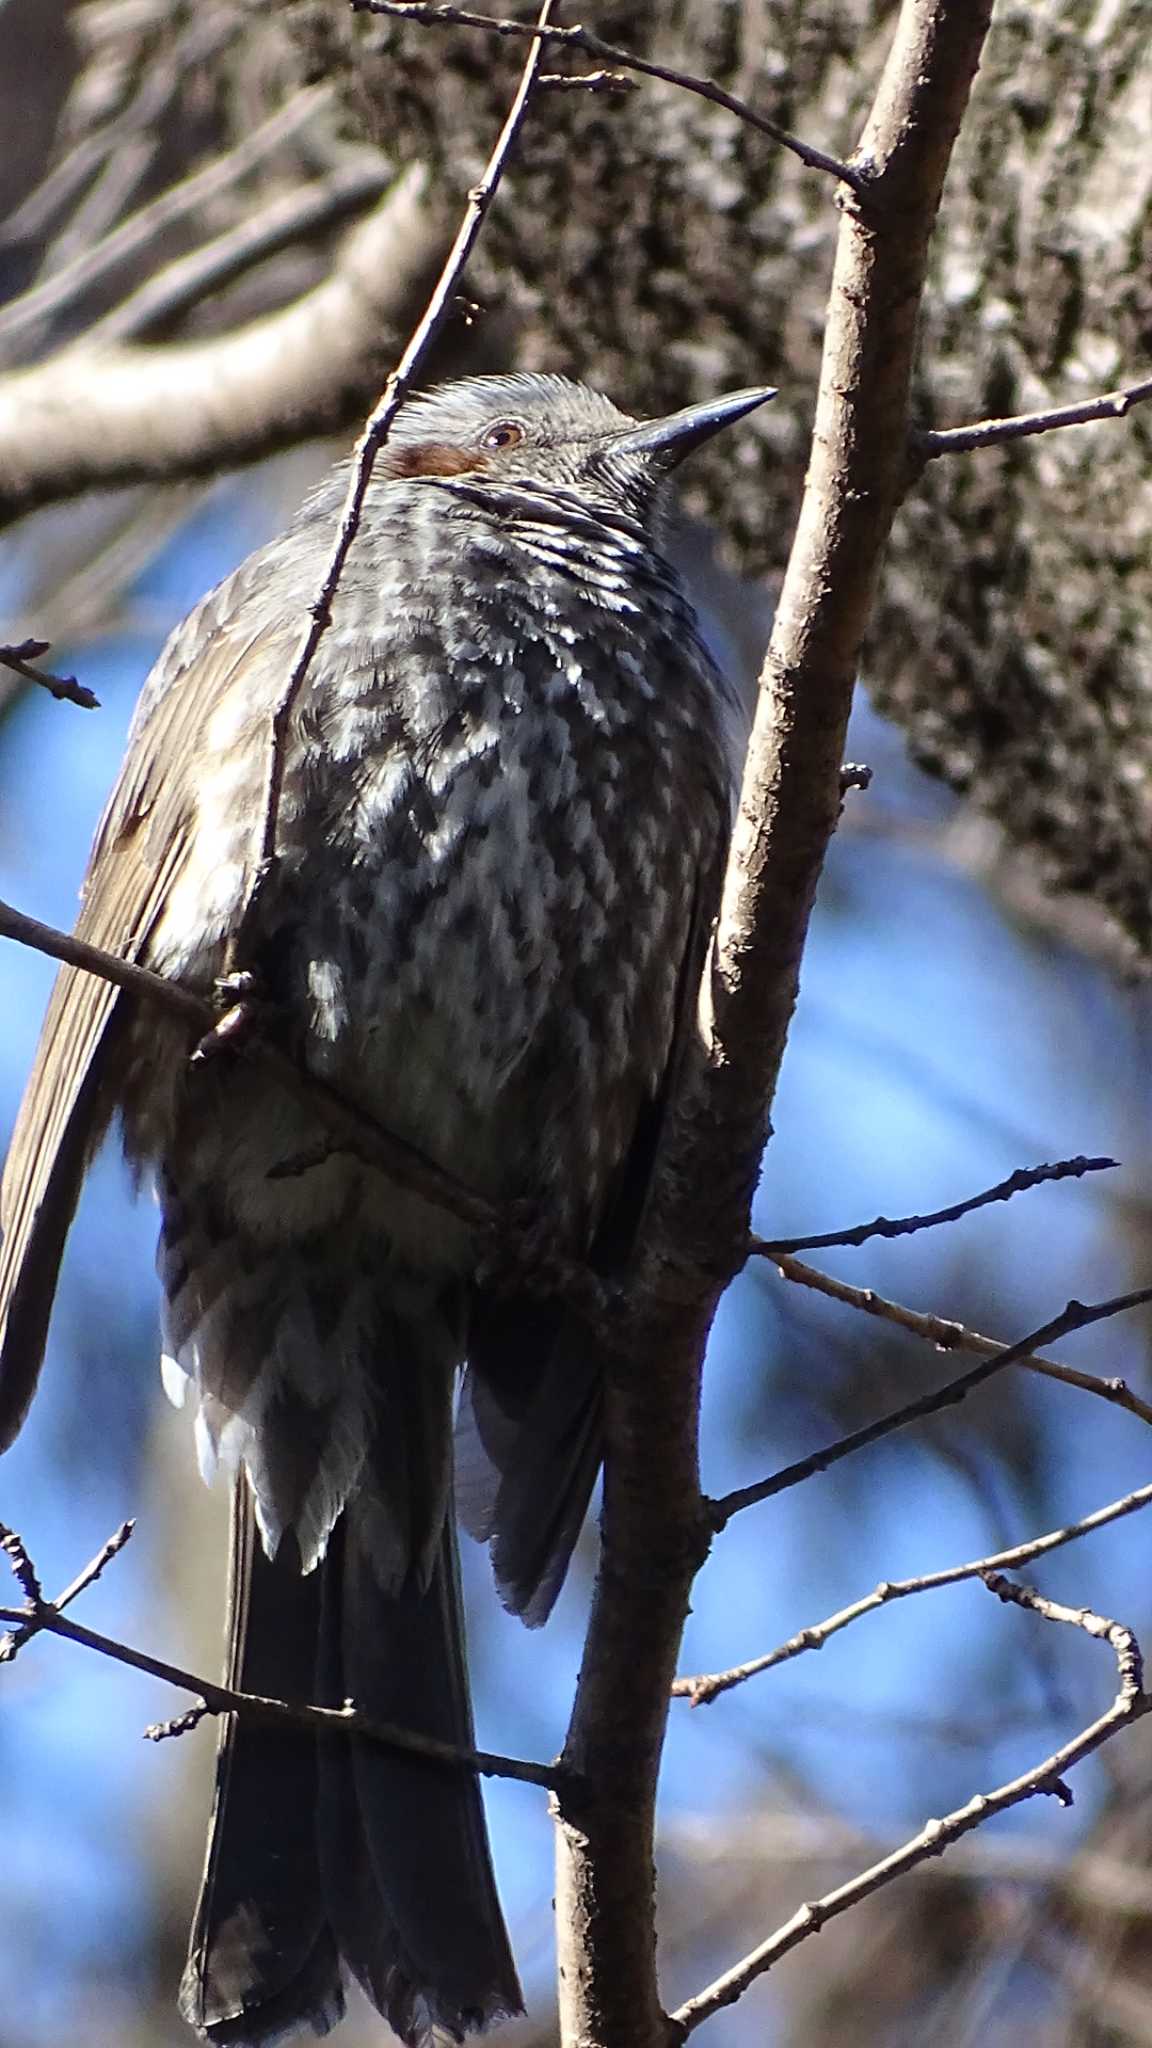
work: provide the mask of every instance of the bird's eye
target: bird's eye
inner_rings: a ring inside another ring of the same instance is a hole
[[[525,428],[518,422],[511,419],[494,424],[484,435],[482,445],[485,449],[502,450],[517,446],[524,440]]]

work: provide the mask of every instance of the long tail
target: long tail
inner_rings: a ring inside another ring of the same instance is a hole
[[[343,2013],[343,1977],[350,1972],[405,2043],[424,2041],[434,2024],[458,2037],[522,2006],[494,1882],[478,1783],[469,1774],[374,1744],[231,1718],[222,1737],[207,1863],[181,1996],[183,2017],[214,2042],[261,2048],[299,2026],[325,2034]],[[254,1535],[245,1482],[239,1482],[234,1516],[229,1681],[246,1691],[336,1705],[348,1698],[370,1713],[464,1747],[472,1743],[454,1531],[447,1525],[427,1592],[410,1583],[396,1598],[384,1598],[350,1503],[318,1568],[303,1577],[291,1537],[269,1563]]]

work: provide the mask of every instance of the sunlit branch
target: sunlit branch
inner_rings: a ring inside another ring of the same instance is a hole
[[[881,1583],[872,1593],[848,1605],[819,1623],[806,1627],[768,1653],[721,1672],[678,1678],[673,1688],[674,1695],[688,1698],[694,1706],[707,1704],[726,1691],[805,1653],[821,1649],[832,1637],[862,1617],[903,1598],[986,1576],[990,1572],[1016,1569],[1152,1504],[1152,1484],[1133,1492],[1064,1527],[986,1557],[905,1580]]]

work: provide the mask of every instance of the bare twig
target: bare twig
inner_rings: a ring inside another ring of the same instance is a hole
[[[533,41],[508,113],[480,181],[469,194],[465,213],[425,310],[358,441],[335,544],[318,592],[309,609],[309,622],[302,634],[286,684],[273,716],[269,742],[269,759],[260,844],[260,868],[249,904],[249,917],[259,896],[261,881],[274,861],[288,726],[318,647],[330,623],[332,604],[346,561],[358,531],[374,462],[416,372],[447,318],[467,264],[499,185],[526,113],[543,56],[543,42]],[[543,0],[538,25],[547,27],[554,0]],[[242,957],[243,932],[237,946],[237,959]]]
[[[1031,1770],[988,1793],[980,1794],[942,1819],[930,1820],[915,1837],[862,1873],[817,1900],[804,1904],[780,1929],[671,2016],[673,2039],[682,2040],[717,2012],[735,2003],[755,1980],[807,1938],[899,1876],[938,1855],[993,1816],[1036,1796],[1054,1796],[1066,1805],[1071,1798],[1064,1775],[1128,1725],[1143,1717],[1152,1706],[1152,1697],[1144,1692],[1140,1648],[1131,1630],[1089,1610],[1064,1608],[1007,1581],[993,1579],[990,1590],[1052,1621],[1075,1626],[1108,1643],[1117,1658],[1118,1684],[1117,1696],[1106,1713]]]
[[[88,1628],[62,1615],[59,1605],[45,1600],[24,1543],[14,1532],[0,1526],[0,1546],[7,1554],[28,1604],[22,1609],[0,1608],[0,1621],[14,1629],[8,1661],[29,1634],[41,1631],[56,1635],[196,1695],[204,1714],[235,1712],[265,1723],[294,1726],[324,1734],[355,1734],[441,1763],[465,1768],[486,1776],[507,1778],[556,1790],[566,1775],[560,1768],[450,1744],[359,1712],[351,1702],[339,1708],[320,1707],[248,1694],[200,1678],[176,1666]],[[72,1597],[94,1578],[126,1539],[122,1528],[69,1593]]]
[[[416,1148],[378,1125],[369,1113],[257,1035],[248,1036],[238,1054],[254,1062],[295,1091],[304,1090],[332,1132],[337,1145],[384,1172],[397,1183],[483,1231],[495,1230],[501,1218],[494,1204],[470,1190]],[[131,994],[158,1003],[204,1035],[219,1022],[217,1010],[203,998],[153,972],[43,924],[0,901],[0,936],[10,937],[64,963],[106,979]]]
[[[170,1717],[164,1721],[150,1724],[143,1731],[145,1739],[157,1743],[167,1740],[179,1738],[191,1732],[210,1716],[210,1711],[202,1701],[179,1715]]]
[[[868,1288],[854,1286],[786,1254],[772,1254],[772,1261],[784,1279],[812,1290],[852,1308],[895,1325],[945,1351],[965,1351],[987,1357],[1004,1350],[1003,1340],[984,1335],[957,1321],[911,1309]],[[1087,1392],[1152,1426],[1152,1404],[1138,1396],[1121,1377],[1100,1378],[1051,1359],[1030,1355],[1015,1361],[1022,1369]]]
[[[207,1001],[161,976],[30,917],[4,902],[0,902],[0,936],[11,938],[65,964],[87,971],[128,991],[158,1003],[202,1031],[215,1021],[215,1012]]]
[[[882,1582],[874,1591],[818,1623],[805,1628],[768,1653],[722,1672],[679,1677],[672,1690],[676,1696],[688,1698],[693,1706],[703,1705],[750,1679],[810,1651],[821,1649],[832,1637],[862,1617],[903,1598],[974,1579],[985,1578],[996,1571],[1017,1569],[1152,1504],[1152,1484],[1133,1492],[1064,1527],[986,1557],[902,1581]]]
[[[29,638],[15,645],[0,645],[0,663],[15,673],[47,690],[55,699],[72,702],[82,708],[92,709],[99,708],[99,701],[90,689],[82,685],[72,676],[60,676],[34,665],[40,657],[50,651],[51,642]]]
[[[1009,1200],[1017,1194],[1045,1184],[1113,1168],[1118,1163],[1109,1157],[1079,1157],[1015,1171],[995,1186],[961,1202],[933,1212],[890,1219],[882,1216],[848,1229],[801,1238],[769,1240],[752,1237],[749,1252],[773,1258],[809,1250],[861,1245],[875,1238],[892,1239],[953,1222],[988,1205]]]
[[[130,1519],[123,1522],[79,1574],[52,1604],[56,1611],[63,1611],[100,1578],[107,1567],[124,1549],[134,1533],[135,1521]]]
[[[6,1525],[0,1524],[0,1549],[7,1557],[14,1577],[24,1595],[30,1609],[38,1609],[43,1602],[42,1587],[31,1558],[20,1536]]]
[[[62,1612],[99,1579],[106,1567],[123,1549],[133,1534],[135,1523],[126,1520],[70,1584],[50,1605],[52,1611]],[[29,1619],[12,1633],[0,1638],[0,1663],[11,1661],[17,1652],[43,1625],[41,1621]],[[29,1596],[33,1615],[41,1606],[41,1599]]]
[[[1091,399],[1062,406],[1004,418],[989,419],[966,426],[918,433],[913,440],[914,453],[925,461],[949,454],[964,453],[1064,428],[1124,417],[1135,407],[1152,398],[1152,378]]]
[[[784,1468],[759,1483],[736,1490],[710,1504],[712,1525],[720,1531],[736,1513],[781,1493],[907,1425],[962,1401],[968,1394],[1004,1368],[1034,1354],[1041,1347],[1058,1338],[1152,1301],[1152,1287],[1143,1288],[1093,1305],[1071,1300],[1057,1317],[940,1388],[843,1437],[827,1447]]]
[[[424,26],[475,28],[500,37],[534,38],[539,42],[578,49],[608,65],[662,81],[723,108],[799,158],[806,166],[825,172],[859,194],[866,189],[867,177],[858,165],[849,164],[805,142],[711,80],[652,62],[609,42],[580,24],[563,27],[536,25],[500,17],[493,17],[458,6],[424,4],[424,0],[352,0],[353,11],[410,20]]]
[[[599,70],[581,74],[540,73],[537,80],[538,91],[601,93],[625,95],[637,88],[637,81],[621,71]]]
[[[227,1044],[230,1056],[242,1057],[309,1102],[331,1137],[321,1148],[304,1149],[271,1169],[272,1177],[288,1178],[343,1151],[475,1230],[482,1239],[482,1269],[497,1287],[509,1272],[538,1294],[562,1296],[580,1309],[591,1325],[614,1320],[623,1300],[617,1288],[580,1261],[545,1252],[533,1230],[530,1206],[521,1202],[502,1207],[466,1185],[413,1144],[386,1128],[364,1107],[281,1050],[257,1029],[220,1035],[221,1026],[236,1018],[240,1005],[224,1016],[208,1000],[143,967],[37,921],[0,900],[0,933],[69,966],[105,979],[132,995],[161,1005],[197,1031],[200,1046]]]

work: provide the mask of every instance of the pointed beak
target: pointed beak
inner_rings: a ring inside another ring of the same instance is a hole
[[[664,468],[671,469],[722,429],[738,421],[777,395],[774,387],[756,387],[728,394],[682,410],[663,418],[626,429],[613,442],[614,451],[645,456]]]

